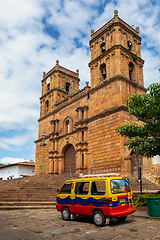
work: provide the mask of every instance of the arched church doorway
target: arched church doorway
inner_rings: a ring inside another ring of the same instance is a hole
[[[76,162],[75,151],[74,146],[70,144],[66,149],[64,155],[64,172],[67,173],[72,173],[72,174],[76,172]]]

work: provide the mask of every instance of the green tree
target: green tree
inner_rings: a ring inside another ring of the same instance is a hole
[[[34,160],[30,159],[29,161],[32,163],[34,163]]]
[[[128,109],[130,115],[134,115],[138,121],[142,121],[142,125],[134,124],[126,124],[122,126],[117,127],[115,132],[119,132],[122,136],[128,137],[130,139],[125,143],[129,149],[133,149],[137,155],[145,155],[148,157],[152,157],[160,154],[160,83],[152,83],[147,89],[147,93],[143,95],[137,94],[133,95],[126,101]]]

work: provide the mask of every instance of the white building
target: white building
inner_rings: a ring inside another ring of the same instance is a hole
[[[154,164],[160,164],[160,156],[158,155],[157,154],[154,158]]]
[[[24,177],[28,176],[32,176],[35,175],[35,163],[27,162],[20,162],[18,163],[11,164],[7,165],[4,165],[0,167],[0,180],[5,180]]]

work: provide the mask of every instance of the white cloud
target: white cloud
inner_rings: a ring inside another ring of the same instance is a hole
[[[0,158],[0,163],[3,164],[10,164],[22,162],[30,162],[30,159],[17,158],[5,157],[1,159]]]
[[[158,70],[160,67],[160,56],[154,53],[154,52],[147,49],[143,49],[142,54],[143,59],[145,59],[144,70],[144,81],[146,86],[149,86],[151,83],[156,82],[160,82],[160,77],[159,79],[160,75]]]
[[[16,132],[14,136],[10,137],[0,137],[1,145],[2,148],[8,150],[16,151],[22,147],[24,145],[32,138],[31,133],[31,132],[35,134],[35,133],[30,130],[28,130],[27,133],[24,133],[20,135],[21,134],[17,135],[16,136]]]
[[[160,25],[159,21],[160,11],[160,6],[157,0],[154,6],[150,0],[127,0],[109,1],[106,5],[106,1],[88,0],[62,0],[33,0],[1,0],[0,17],[0,29],[1,33],[0,38],[0,103],[0,118],[1,148],[9,151],[14,150],[18,151],[37,138],[37,120],[39,117],[39,98],[41,94],[41,81],[43,71],[48,71],[55,65],[56,59],[60,59],[60,65],[68,68],[74,71],[78,68],[80,70],[81,86],[83,88],[85,81],[89,81],[89,69],[88,64],[90,60],[90,55],[88,51],[91,29],[97,30],[99,28],[113,17],[115,8],[119,11],[119,17],[131,25],[140,26],[140,33],[142,37],[142,56],[145,61],[144,73],[145,83],[147,87],[150,83],[159,81],[158,65],[160,61],[160,30]],[[10,136],[6,133],[11,130],[16,133]],[[99,7],[100,3],[105,9]]]

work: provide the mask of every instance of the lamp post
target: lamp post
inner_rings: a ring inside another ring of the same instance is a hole
[[[41,165],[39,167],[39,174],[45,174],[46,172],[46,167],[44,162],[45,156],[45,144],[46,146],[47,142],[45,142],[45,133],[43,133],[42,136],[42,140],[40,145],[42,148],[41,163]]]
[[[140,184],[140,193],[142,196],[142,164],[143,166],[142,162],[142,158],[139,158],[138,161],[138,166],[139,164],[138,171],[138,181]]]

